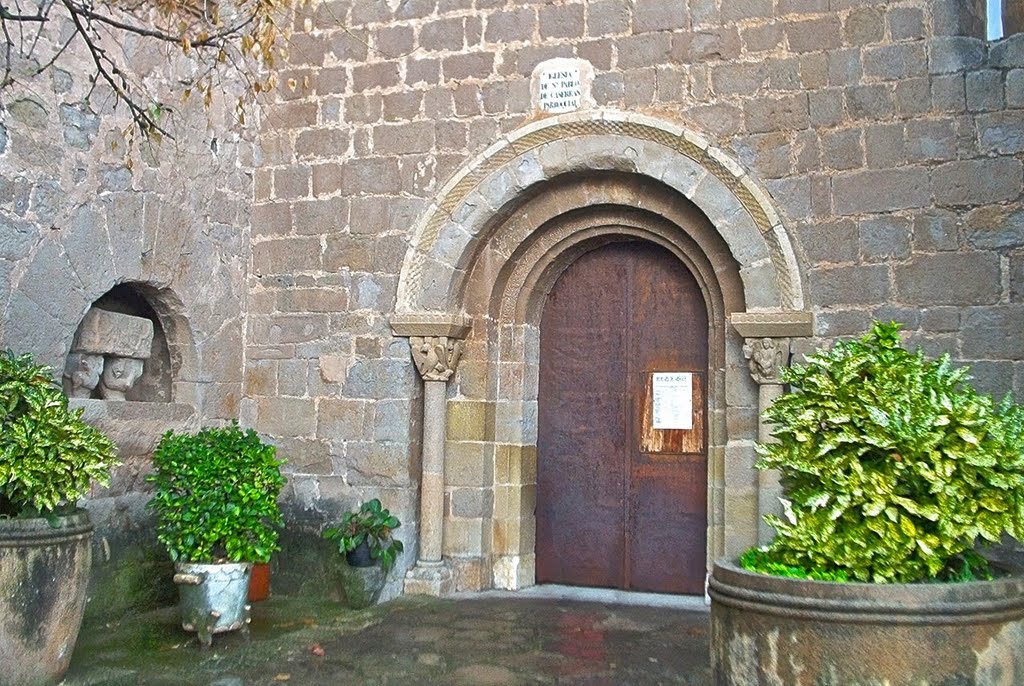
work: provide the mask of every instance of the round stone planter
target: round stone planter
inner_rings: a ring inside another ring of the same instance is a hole
[[[339,565],[339,575],[341,588],[347,606],[353,609],[363,609],[375,604],[379,599],[385,584],[386,576],[379,564],[375,564],[368,566],[355,566],[345,563]]]
[[[87,513],[80,511],[71,515],[55,518],[53,525],[47,518],[0,520],[0,658],[0,681],[7,686],[32,686],[57,683],[68,668],[83,616],[90,571],[92,529]]]
[[[1014,576],[994,581],[953,584],[887,584],[835,583],[789,579],[752,573],[730,563],[718,562],[710,579],[712,668],[716,686],[756,686],[782,684],[812,684],[816,686],[946,686],[1014,686],[1024,682],[1024,577]]]
[[[252,563],[227,563],[223,564],[177,563],[175,567],[174,583],[178,584],[182,625],[185,630],[197,632],[201,643],[207,647],[211,645],[212,634],[248,628],[250,606],[247,602]]]

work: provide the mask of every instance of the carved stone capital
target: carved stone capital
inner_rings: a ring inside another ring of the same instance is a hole
[[[144,369],[144,360],[126,357],[107,356],[100,381],[100,389],[102,398],[108,400],[126,400],[126,394],[137,382],[142,376]]]
[[[104,356],[99,354],[72,352],[68,357],[63,377],[65,389],[69,397],[78,398],[89,398],[94,390],[100,382],[104,367]]]
[[[459,339],[445,336],[413,336],[409,338],[412,356],[415,364],[424,381],[448,381],[453,374],[463,350],[463,341]]]
[[[762,337],[746,339],[743,348],[744,357],[748,360],[750,372],[754,380],[760,384],[781,384],[781,370],[788,363],[789,349],[789,338],[778,338]]]

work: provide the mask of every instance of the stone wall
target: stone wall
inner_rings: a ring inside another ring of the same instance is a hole
[[[189,429],[238,417],[244,352],[253,146],[244,131],[235,131],[219,100],[209,113],[196,103],[175,104],[162,122],[176,138],[151,145],[138,137],[123,105],[116,107],[110,91],[89,84],[91,58],[75,43],[56,67],[29,81],[24,70],[14,74],[22,83],[4,91],[0,126],[0,347],[29,352],[55,369],[58,381],[78,328],[90,306],[118,284],[130,284],[156,314],[169,348],[171,386],[160,402],[76,401],[87,410],[85,416],[115,439],[124,465],[115,470],[111,489],[97,489],[88,505],[97,528],[95,559],[105,609],[115,611],[139,599],[150,601],[161,577],[149,574],[149,563],[167,558],[157,547],[149,518],[143,510],[150,455],[158,437],[167,429]],[[159,93],[180,67],[132,40],[107,48],[126,51],[127,59]],[[49,55],[47,39],[59,35],[58,27],[49,27],[36,54]]]
[[[84,72],[62,71],[6,96],[0,126],[0,179],[0,342],[60,365],[88,305],[122,279],[148,285],[177,345],[174,401],[195,407],[197,423],[238,416],[275,442],[288,462],[286,545],[297,560],[316,549],[319,529],[360,500],[378,495],[404,522],[399,534],[409,548],[392,579],[398,580],[415,556],[422,389],[405,339],[393,336],[388,325],[414,226],[431,211],[446,181],[495,142],[541,118],[531,102],[530,75],[543,59],[575,56],[593,64],[593,108],[643,114],[700,133],[770,194],[793,241],[817,338],[794,342],[798,352],[864,331],[872,318],[902,320],[911,342],[971,364],[980,387],[1024,399],[1024,210],[1021,201],[1024,148],[1024,35],[989,44],[981,39],[978,5],[957,0],[586,0],[324,0],[296,15],[278,90],[257,110],[257,127],[240,132],[187,106],[178,110],[177,141],[138,150],[131,170],[124,163],[124,116],[97,93],[86,104]],[[487,450],[497,417],[484,392],[461,387],[457,372],[450,394],[446,551],[466,556],[462,587],[486,587],[498,512],[531,477],[535,453],[518,442]],[[756,431],[749,402],[731,416],[733,433]],[[286,577],[300,588],[306,563],[281,562]],[[743,370],[745,362],[733,353],[727,364]],[[603,169],[619,169],[612,150]]]
[[[574,56],[593,63],[596,107],[643,113],[702,132],[767,187],[795,239],[818,337],[798,344],[798,351],[864,331],[872,318],[902,320],[911,342],[972,364],[978,385],[991,392],[1024,394],[1024,212],[1021,201],[1024,142],[1024,36],[985,44],[977,6],[952,0],[813,0],[533,2],[481,0],[411,0],[401,3],[337,0],[296,16],[292,47],[276,102],[263,110],[253,212],[253,254],[245,405],[248,421],[304,450],[292,485],[311,508],[319,497],[387,491],[407,514],[416,499],[416,382],[404,340],[392,338],[386,325],[410,231],[454,172],[498,139],[537,118],[530,96],[530,75],[539,61]],[[498,492],[464,490],[466,473],[491,484],[503,465],[478,465],[479,440],[493,411],[475,403],[450,403],[448,535],[467,539],[466,554],[486,556],[491,534],[484,518],[459,518],[497,500]]]

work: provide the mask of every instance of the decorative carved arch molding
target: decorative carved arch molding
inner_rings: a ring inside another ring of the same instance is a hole
[[[739,261],[746,289],[761,295],[747,305],[749,309],[799,311],[804,309],[804,289],[791,241],[767,193],[732,158],[698,134],[671,123],[638,114],[606,111],[567,114],[539,121],[506,135],[465,166],[443,187],[414,230],[412,242],[401,271],[395,312],[452,312],[467,271],[487,233],[514,205],[516,200],[540,183],[567,173],[603,170],[624,171],[660,181],[692,201],[714,224]]]
[[[424,475],[422,498],[446,503],[443,522],[421,527],[421,534],[443,531],[444,541],[420,541],[421,549],[444,551],[444,561],[422,560],[410,573],[406,591],[439,593],[492,586],[517,588],[533,584],[533,485],[535,477],[538,328],[544,298],[563,269],[589,249],[612,240],[643,240],[657,243],[675,254],[699,280],[709,309],[711,357],[708,562],[723,554],[732,554],[758,540],[758,475],[753,469],[753,442],[758,436],[758,386],[747,372],[741,335],[726,325],[732,320],[761,322],[750,331],[775,340],[771,327],[783,326],[786,337],[811,334],[811,316],[804,309],[805,290],[790,239],[768,196],[734,160],[700,136],[677,125],[640,115],[615,112],[586,112],[544,119],[507,135],[463,168],[442,190],[418,223],[401,273],[393,325],[396,335],[418,339],[466,335],[464,354],[447,399],[435,392],[429,396],[448,408],[424,408],[424,418],[440,417],[440,433],[448,438],[434,462],[456,466],[459,476]],[[482,466],[473,484],[464,475],[468,464]],[[462,500],[489,504],[478,510],[460,506]],[[426,491],[445,487],[448,499]],[[436,440],[439,428],[424,426]],[[446,433],[444,421],[455,425]]]

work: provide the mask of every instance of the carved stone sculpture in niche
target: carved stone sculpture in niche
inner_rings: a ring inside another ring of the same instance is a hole
[[[744,344],[743,351],[745,357],[748,361],[750,372],[754,380],[760,384],[781,384],[780,372],[784,362],[784,349],[788,349],[787,340],[764,337],[759,339],[747,339]]]
[[[104,359],[102,355],[85,353],[71,353],[68,358],[64,375],[68,396],[75,398],[89,398],[99,383],[104,367]]]
[[[414,362],[424,381],[447,381],[453,374],[462,352],[463,343],[459,339],[444,337],[410,337],[410,345]]]
[[[132,358],[109,356],[106,360],[103,371],[102,380],[100,387],[102,398],[108,400],[126,400],[125,394],[130,390],[142,375],[144,367],[144,360]]]
[[[126,394],[141,377],[144,369],[144,361],[150,357],[154,331],[153,323],[148,319],[93,307],[86,315],[79,328],[75,343],[65,367],[65,389],[71,397],[91,397],[98,384],[100,397],[107,400],[126,400]]]

